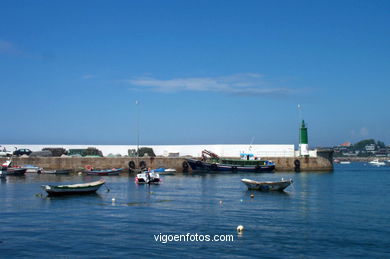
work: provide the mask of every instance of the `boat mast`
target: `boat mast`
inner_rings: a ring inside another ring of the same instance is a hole
[[[138,165],[139,163],[139,138],[140,140],[139,133],[140,120],[139,111],[139,102],[137,99],[135,103],[136,105],[137,121],[137,152],[136,159]]]
[[[302,112],[301,108],[302,108],[300,104],[297,105],[298,117],[298,129],[300,126],[300,124],[302,120]],[[300,143],[301,137],[299,133],[298,136],[298,149],[300,155]]]

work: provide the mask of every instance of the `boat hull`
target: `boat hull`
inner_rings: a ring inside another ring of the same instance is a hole
[[[293,181],[291,180],[284,180],[276,182],[260,182],[248,179],[242,179],[241,181],[246,185],[249,190],[269,191],[282,191],[292,184]]]
[[[27,170],[26,168],[6,168],[4,172],[5,172],[5,175],[10,176],[21,176],[25,175],[25,174]]]
[[[144,172],[143,173],[137,174],[137,176],[135,178],[135,182],[138,184],[159,184],[161,181],[158,173],[152,172],[148,173]]]
[[[40,172],[43,174],[68,174],[72,172],[72,169],[59,169],[57,170],[44,170]]]
[[[164,169],[166,168],[157,168],[159,169],[155,169],[152,171],[159,173],[159,175],[174,175],[176,173],[176,169],[172,168]]]
[[[26,173],[41,173],[42,169],[42,168],[36,166],[30,165],[24,165],[22,166],[21,167],[21,168],[25,168],[27,169]]]
[[[230,171],[235,172],[233,171],[242,172],[270,172],[274,170],[275,169],[275,165],[264,165],[242,166],[236,165],[222,164],[210,163],[198,160],[190,159],[186,159],[192,170],[197,171]]]
[[[42,188],[51,196],[73,195],[78,194],[87,194],[96,192],[105,182],[104,180],[99,180],[99,181],[82,184],[66,185],[43,185]]]
[[[89,175],[106,176],[119,175],[123,170],[123,168],[119,168],[119,169],[100,170],[98,170],[84,171]]]

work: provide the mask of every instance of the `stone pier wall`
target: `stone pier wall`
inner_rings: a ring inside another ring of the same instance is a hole
[[[182,172],[182,166],[185,159],[183,158],[168,158],[164,157],[148,158],[135,158],[125,157],[115,158],[101,157],[97,158],[77,157],[21,157],[12,159],[16,165],[32,164],[47,169],[72,169],[76,171],[82,170],[87,164],[97,169],[120,168],[128,169],[129,161],[134,161],[138,168],[140,162],[143,161],[146,163],[146,167],[155,168],[161,167],[170,168],[175,168],[178,172]],[[281,157],[277,158],[273,157],[267,158],[261,158],[274,161],[276,164],[276,171],[294,171],[295,169],[296,160],[299,160],[300,167],[301,171],[328,171],[333,170],[332,153],[331,151],[322,151],[317,153],[318,157]],[[0,158],[0,162],[2,163],[7,159],[3,158]]]

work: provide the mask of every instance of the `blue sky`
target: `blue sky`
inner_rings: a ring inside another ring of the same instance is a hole
[[[326,146],[369,138],[379,139],[390,145],[389,99],[390,95],[390,1],[161,1],[1,1],[0,16],[0,85],[3,109],[0,143],[51,144],[136,144],[137,108],[134,101],[139,100],[140,130],[140,144],[244,144],[253,141],[257,144],[297,144],[299,119],[297,104],[301,104],[301,114],[309,126],[309,145],[314,146]]]

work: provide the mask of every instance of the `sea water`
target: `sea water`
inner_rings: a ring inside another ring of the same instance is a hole
[[[0,182],[0,258],[28,257],[33,258],[116,258],[185,257],[205,258],[209,257],[240,258],[252,257],[263,258],[338,258],[372,257],[377,258],[390,257],[390,167],[376,167],[363,163],[353,163],[349,165],[335,165],[334,172],[270,173],[178,174],[174,176],[164,176],[161,185],[137,185],[134,181],[134,175],[109,176],[104,178],[110,191],[103,186],[96,194],[65,197],[48,197],[41,189],[42,184],[62,184],[94,181],[99,177],[74,175],[66,176],[28,174],[24,177],[8,176]],[[268,180],[293,179],[294,183],[282,193],[250,191],[240,182],[241,178]],[[224,235],[234,238],[227,242],[182,240],[178,241],[161,239],[169,235],[207,236]],[[238,225],[244,226],[244,231],[239,235],[236,229]]]

